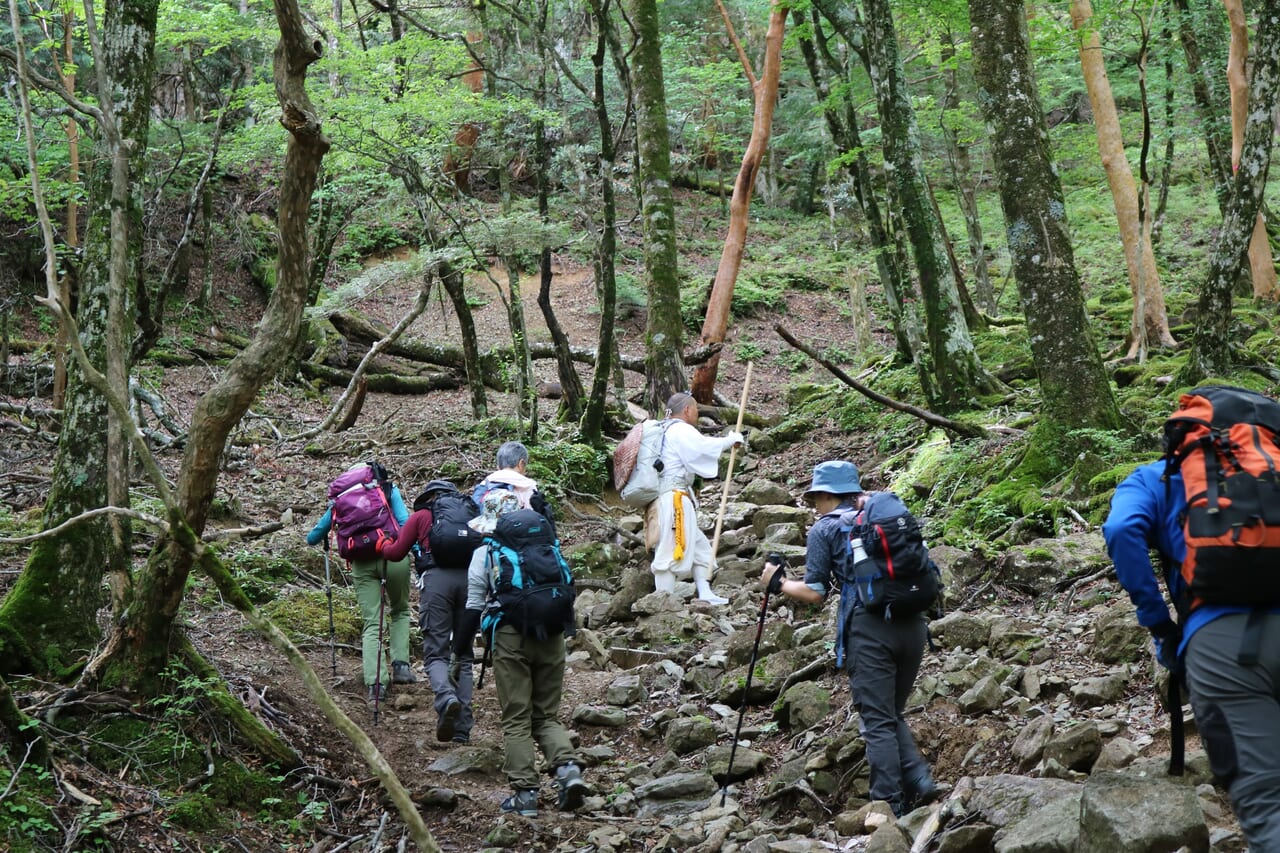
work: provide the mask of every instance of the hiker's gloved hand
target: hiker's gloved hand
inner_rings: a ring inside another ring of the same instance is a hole
[[[1164,668],[1176,674],[1182,672],[1183,666],[1178,654],[1178,648],[1181,642],[1182,634],[1181,628],[1171,620],[1167,620],[1149,628],[1154,640],[1157,660]]]
[[[769,594],[774,595],[781,593],[784,582],[787,576],[785,558],[778,554],[770,553],[766,558],[761,580]]]
[[[730,430],[724,437],[726,446],[741,445],[745,445],[745,438],[742,433],[735,430]]]
[[[388,536],[384,530],[380,529],[377,532],[377,538],[375,544],[375,550],[379,555],[383,554],[387,547],[395,543],[395,539]]]

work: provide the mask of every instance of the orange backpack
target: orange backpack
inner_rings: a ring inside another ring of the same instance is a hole
[[[1192,609],[1202,603],[1247,606],[1280,605],[1280,404],[1263,394],[1229,386],[1203,386],[1181,396],[1178,408],[1164,425],[1165,481],[1180,470],[1188,504],[1182,520],[1187,553],[1180,569],[1192,596]]]

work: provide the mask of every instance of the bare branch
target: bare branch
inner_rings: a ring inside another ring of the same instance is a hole
[[[104,515],[123,517],[141,522],[161,532],[168,530],[167,522],[159,518],[130,508],[110,506],[106,506],[86,511],[69,519],[56,526],[28,536],[18,537],[0,537],[0,544],[21,545],[30,544],[42,539],[54,537],[79,524]]]

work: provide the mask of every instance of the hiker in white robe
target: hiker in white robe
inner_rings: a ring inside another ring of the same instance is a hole
[[[722,437],[704,436],[696,427],[698,412],[696,401],[687,393],[679,392],[668,399],[666,415],[672,421],[666,428],[660,457],[662,466],[657,504],[658,541],[651,565],[657,591],[673,591],[678,577],[685,578],[692,574],[699,599],[717,605],[728,603],[726,598],[715,595],[710,585],[715,559],[710,542],[697,525],[696,504],[692,488],[695,476],[714,477],[718,472],[718,459],[724,451],[744,440],[741,432],[731,431]]]

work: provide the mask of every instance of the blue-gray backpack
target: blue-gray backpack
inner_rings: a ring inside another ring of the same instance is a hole
[[[897,495],[891,492],[871,492],[861,509],[844,513],[840,520],[849,537],[848,577],[845,581],[855,587],[857,596],[869,612],[883,614],[886,619],[917,614],[927,611],[934,605],[942,588],[940,572],[930,557],[918,521]]]
[[[523,635],[543,640],[562,633],[572,636],[575,629],[573,580],[569,565],[562,555],[552,524],[540,512],[522,508],[499,518],[493,532],[485,540],[487,568],[493,581],[495,599],[486,610],[481,628],[488,635],[501,624],[512,625]]]

